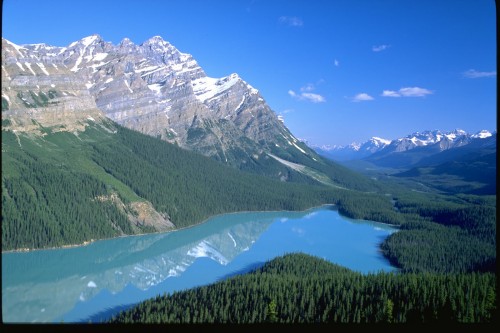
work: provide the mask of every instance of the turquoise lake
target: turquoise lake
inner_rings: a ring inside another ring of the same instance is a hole
[[[118,311],[143,300],[157,295],[208,284],[254,269],[270,259],[290,252],[301,252],[313,255],[362,273],[372,273],[397,270],[381,255],[378,246],[382,241],[397,229],[382,223],[349,219],[341,216],[333,206],[324,206],[301,212],[251,212],[228,214],[214,217],[195,227],[167,233],[125,237],[99,241],[85,246],[71,248],[2,254],[2,313],[4,322],[28,323],[33,322],[100,322]]]

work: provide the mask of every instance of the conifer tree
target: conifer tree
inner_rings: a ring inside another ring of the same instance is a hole
[[[272,323],[278,322],[277,321],[278,317],[277,316],[277,312],[276,308],[277,306],[275,300],[271,300],[268,305],[266,309],[266,321]]]

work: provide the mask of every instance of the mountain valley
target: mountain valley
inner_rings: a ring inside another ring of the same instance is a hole
[[[36,261],[40,249],[71,247],[124,236],[188,229],[218,214],[260,211],[297,211],[328,204],[345,218],[389,224],[397,230],[376,244],[376,253],[398,271],[392,274],[379,273],[365,276],[302,254],[289,254],[266,263],[254,263],[239,276],[207,286],[155,298],[111,319],[127,322],[256,322],[267,321],[296,322],[372,322],[487,321],[494,319],[496,256],[496,131],[469,134],[462,130],[417,132],[393,141],[375,137],[364,143],[330,149],[312,148],[295,137],[265,101],[264,97],[236,73],[220,78],[209,78],[190,54],[181,52],[158,35],[137,46],[125,37],[117,46],[105,41],[98,35],[92,35],[62,47],[40,44],[18,45],[2,37],[2,255],[22,255],[29,250]],[[208,267],[214,264],[204,254],[206,243],[197,243],[195,248],[181,250]],[[113,260],[122,260],[119,248],[107,264],[113,281],[127,282]],[[78,266],[67,281],[84,282],[86,295],[96,291],[96,282],[77,275]],[[164,278],[131,263],[129,274],[139,271],[150,279]],[[125,250],[131,258],[145,246],[140,239]],[[233,235],[225,230],[226,247],[238,246]],[[303,229],[293,228],[292,233],[308,239]],[[76,293],[78,305],[85,306],[83,294]],[[353,240],[363,242],[362,234],[354,233]],[[87,267],[102,265],[88,258]]]
[[[316,151],[320,154],[352,169],[379,179],[383,177],[398,178],[412,181],[414,187],[420,190],[422,184],[435,190],[454,193],[496,194],[496,131],[491,133],[485,129],[473,135],[458,129],[451,132],[445,133],[438,130],[419,132],[392,141],[378,138],[373,138],[361,144],[353,144],[343,147],[315,147]]]

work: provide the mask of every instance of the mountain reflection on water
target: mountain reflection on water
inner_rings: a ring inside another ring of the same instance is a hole
[[[312,221],[319,212],[338,213],[326,205],[306,212],[247,212],[216,216],[197,226],[168,233],[126,237],[98,241],[86,246],[62,249],[34,251],[25,253],[2,253],[2,309],[4,322],[28,322],[85,321],[96,313],[128,303],[132,304],[164,292],[169,292],[203,284],[211,283],[238,270],[244,272],[244,268],[269,259],[264,253],[273,254],[286,252],[288,248],[280,234],[292,243],[294,238],[275,228],[279,234],[267,235],[272,238],[261,243],[259,239],[275,223],[279,229],[286,221]],[[261,252],[257,249],[238,265],[231,263],[244,252],[249,251],[258,239],[261,244]],[[305,228],[289,224],[289,233],[299,236]],[[282,248],[281,252],[265,250],[272,243]],[[392,228],[387,228],[384,238],[391,232]]]

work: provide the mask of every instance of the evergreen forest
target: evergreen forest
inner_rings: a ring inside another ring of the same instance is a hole
[[[146,301],[113,317],[109,322],[116,323],[246,323],[407,323],[489,323],[496,321],[496,279],[493,273],[442,274],[382,273],[364,275],[315,257],[303,254],[289,254],[274,259],[252,272],[209,285],[154,298]]]

